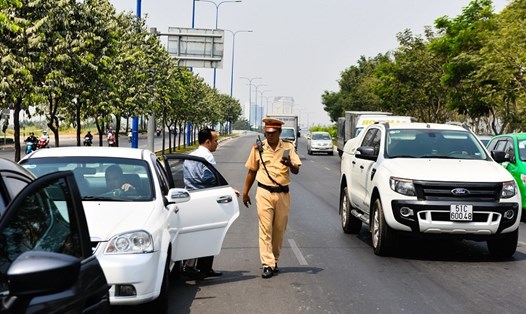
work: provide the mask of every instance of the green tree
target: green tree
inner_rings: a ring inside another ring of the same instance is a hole
[[[483,39],[484,45],[477,56],[476,60],[481,66],[477,72],[472,78],[471,84],[481,86],[484,92],[483,100],[492,105],[490,125],[492,133],[497,134],[505,132],[513,132],[526,129],[526,18],[526,0],[514,0],[496,17],[494,31],[486,33]]]
[[[434,33],[427,27],[426,32],[426,40],[419,36],[414,36],[409,29],[397,35],[399,46],[393,53],[393,60],[384,59],[377,68],[378,83],[375,87],[377,94],[383,102],[383,108],[396,114],[412,116],[420,121],[431,122],[445,122],[451,118],[446,107],[446,88],[442,86],[440,81],[442,74],[441,66],[444,60],[432,53],[428,47],[429,40],[433,40]]]
[[[462,14],[454,18],[442,17],[435,21],[435,25],[442,36],[434,40],[430,45],[431,50],[446,61],[443,66],[444,74],[441,81],[448,87],[448,107],[453,110],[472,119],[488,115],[492,109],[492,104],[487,102],[485,97],[485,91],[476,80],[471,79],[482,66],[477,60],[484,43],[483,39],[489,31],[495,28],[492,0],[474,0],[468,6],[464,8]]]

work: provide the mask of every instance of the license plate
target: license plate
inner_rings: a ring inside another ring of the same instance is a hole
[[[453,221],[472,221],[473,219],[473,206],[471,205],[461,205],[457,204],[455,205],[451,205],[450,208],[450,220]]]

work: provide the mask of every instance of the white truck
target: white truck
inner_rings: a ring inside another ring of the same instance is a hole
[[[364,127],[370,124],[381,121],[380,117],[384,118],[393,115],[389,112],[361,111],[346,111],[344,117],[339,117],[337,127],[338,127],[337,134],[337,148],[339,156],[341,157],[345,143],[352,138],[356,137]],[[410,122],[411,117],[405,117],[403,118],[410,121],[403,121],[406,122]]]
[[[280,120],[284,122],[283,127],[282,125],[281,139],[287,140],[294,143],[295,148],[297,149],[298,139],[300,135],[299,123],[298,116],[294,114],[275,114],[271,115],[268,115],[268,117],[275,118]]]
[[[509,159],[503,151],[488,151],[469,129],[454,125],[423,123],[381,123],[368,125],[360,134],[345,145],[341,161],[340,194],[339,212],[344,233],[356,234],[362,231],[362,224],[366,224],[371,235],[374,253],[378,255],[394,255],[402,242],[397,240],[403,234],[421,237],[437,237],[486,241],[490,254],[500,258],[508,258],[515,253],[518,242],[519,225],[521,220],[521,196],[514,178],[497,163]]]

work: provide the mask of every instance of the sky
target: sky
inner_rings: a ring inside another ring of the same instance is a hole
[[[232,31],[249,30],[253,32],[238,32],[235,38],[233,88],[232,96],[240,101],[242,106],[248,105],[250,89],[254,101],[256,85],[258,90],[258,103],[264,106],[276,96],[292,97],[294,101],[293,111],[300,116],[300,125],[328,125],[332,122],[324,110],[321,97],[324,91],[339,92],[338,82],[342,71],[356,64],[360,56],[371,57],[397,48],[396,34],[410,28],[415,35],[424,34],[424,26],[433,26],[435,20],[443,16],[456,17],[470,1],[466,0],[243,0],[239,2],[226,2],[222,0],[211,0],[207,2],[197,0],[195,4],[194,28],[214,29],[216,24],[216,12],[218,28]],[[160,33],[167,33],[169,27],[192,27],[192,7],[195,0],[141,0],[141,17],[146,20],[148,28],[155,27]],[[231,83],[232,35],[225,31],[223,68],[216,71],[216,87],[220,93],[230,94]],[[110,0],[118,12],[125,11],[137,14],[137,0]],[[193,71],[203,77],[209,85],[213,87],[213,69],[194,69]],[[510,0],[493,0],[495,12],[500,12]],[[251,87],[248,79],[252,79]]]

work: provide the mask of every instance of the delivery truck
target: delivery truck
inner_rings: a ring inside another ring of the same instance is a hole
[[[345,116],[338,119],[337,148],[339,156],[341,157],[345,143],[350,139],[355,137],[368,125],[379,122],[399,123],[412,122],[413,118],[409,116],[394,116],[389,112],[361,111],[346,111]]]
[[[280,120],[284,122],[281,133],[280,138],[288,141],[293,142],[297,151],[298,140],[300,133],[298,116],[294,114],[273,114],[271,115],[267,115],[267,117],[275,118]]]

